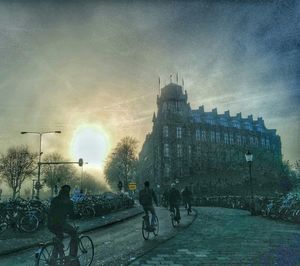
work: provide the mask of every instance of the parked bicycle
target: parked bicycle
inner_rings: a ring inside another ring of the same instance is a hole
[[[1,209],[0,222],[0,233],[4,232],[9,226],[14,229],[16,229],[22,232],[32,233],[33,232],[37,230],[39,225],[39,220],[34,211],[32,211],[27,205],[26,207],[18,205],[13,202],[9,202],[5,207]]]
[[[142,229],[142,235],[145,240],[148,240],[150,236],[150,235],[152,232],[155,238],[158,234],[159,230],[159,221],[157,216],[156,215],[152,216],[151,222],[150,224],[150,228],[147,228],[147,224],[150,222],[147,222],[147,219],[149,219],[149,217],[150,216],[147,215],[143,216]]]
[[[70,265],[74,260],[79,261],[81,266],[90,266],[93,260],[94,256],[94,245],[92,240],[89,236],[85,235],[80,235],[78,232],[79,227],[75,227],[77,231],[78,237],[78,255],[74,258],[67,254],[70,249],[70,245],[65,249],[63,242],[55,236],[52,241],[42,244],[39,249],[35,254],[36,261],[35,266],[59,266]]]

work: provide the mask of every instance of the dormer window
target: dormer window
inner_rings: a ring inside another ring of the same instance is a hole
[[[168,126],[163,126],[163,135],[165,138],[169,137],[169,135]]]
[[[176,127],[176,135],[177,139],[181,139],[182,137],[182,128],[180,127]]]

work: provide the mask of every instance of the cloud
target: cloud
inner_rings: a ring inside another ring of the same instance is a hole
[[[1,115],[0,142],[2,151],[13,143],[27,142],[36,149],[35,140],[21,138],[18,132],[22,130],[43,130],[62,129],[63,135],[44,144],[67,154],[72,133],[82,123],[99,123],[108,131],[114,144],[125,134],[135,136],[142,143],[152,126],[152,114],[156,109],[157,79],[160,75],[162,85],[168,82],[169,73],[178,73],[184,78],[190,102],[194,108],[204,103],[206,109],[217,107],[220,112],[230,109],[232,113],[241,112],[246,115],[263,116],[270,127],[277,128],[282,138],[284,152],[287,158],[297,159],[300,147],[296,140],[299,127],[290,125],[300,123],[300,91],[300,51],[299,47],[300,5],[297,1],[253,1],[236,2],[228,1],[193,1],[186,2],[178,1],[158,3],[142,1],[128,4],[124,2],[57,3],[49,1],[38,3],[34,1],[26,3],[15,1],[13,5],[4,2],[0,3],[0,93],[0,107]],[[292,129],[288,132],[283,129],[288,126]]]

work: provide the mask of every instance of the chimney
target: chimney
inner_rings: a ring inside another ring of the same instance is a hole
[[[228,111],[226,111],[224,112],[225,116],[229,117],[230,115],[229,109]]]
[[[202,114],[204,111],[204,106],[202,105],[200,107],[199,105],[199,110]]]
[[[212,111],[213,113],[217,115],[217,108],[213,108]]]
[[[237,115],[237,118],[241,119],[242,117],[241,112],[240,112],[238,113],[237,113],[236,117]]]

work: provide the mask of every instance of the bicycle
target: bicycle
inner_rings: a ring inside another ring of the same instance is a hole
[[[150,231],[148,227],[147,229],[147,225],[148,223],[146,219],[149,219],[149,217],[150,216],[146,215],[144,217],[143,215],[142,230],[142,235],[145,240],[148,240],[151,232],[152,233],[153,233],[155,237],[158,235],[159,229],[159,221],[157,216],[156,215],[152,216],[151,223],[151,229]]]
[[[174,228],[180,224],[178,223],[180,223],[178,219],[175,218],[175,209],[171,209],[170,212],[171,221],[172,225]]]
[[[20,231],[28,233],[31,233],[37,230],[39,225],[39,221],[38,219],[33,212],[29,211],[23,211],[18,208],[16,209],[17,210],[13,209],[6,210],[6,214],[2,216],[0,216],[0,233],[4,232],[10,225],[12,228],[16,228]]]
[[[65,249],[62,241],[55,236],[52,241],[42,244],[39,249],[35,254],[36,262],[35,266],[40,266],[44,265],[51,266],[58,266],[69,265],[73,261],[78,260],[81,266],[90,266],[93,260],[94,256],[94,245],[92,240],[89,236],[85,235],[79,235],[78,231],[78,227],[75,227],[77,232],[78,238],[78,255],[74,258],[70,258],[70,256],[67,256],[66,253],[70,248],[70,243]]]

